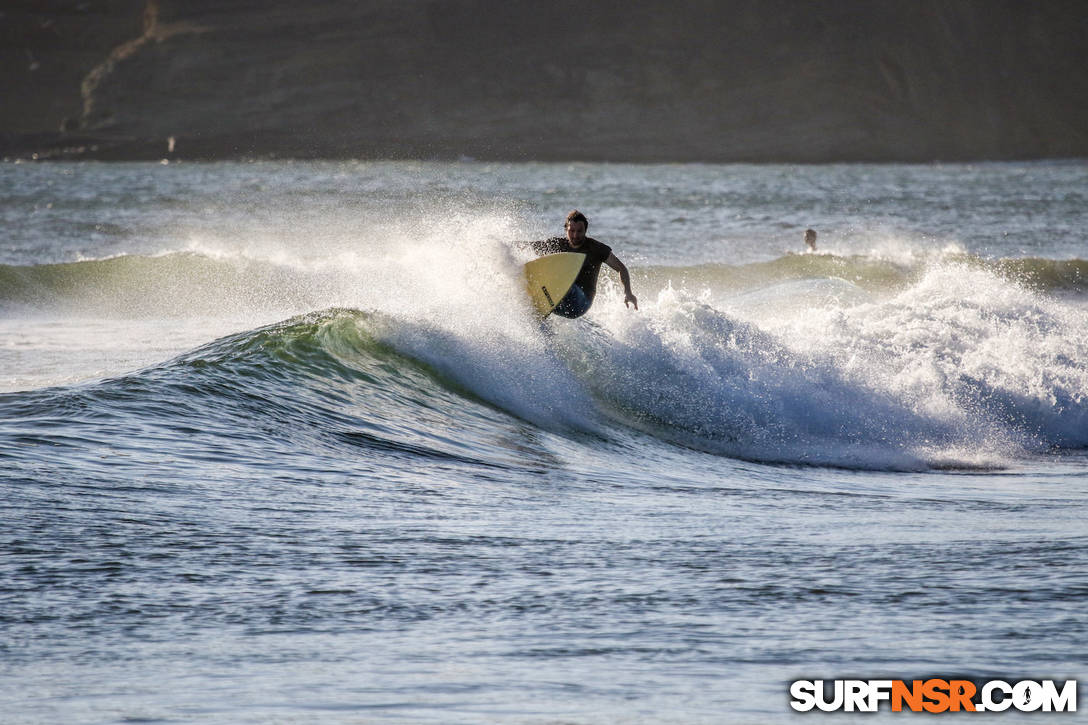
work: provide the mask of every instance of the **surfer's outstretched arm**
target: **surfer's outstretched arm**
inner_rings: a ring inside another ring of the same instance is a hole
[[[625,291],[625,305],[633,304],[636,311],[638,307],[637,299],[633,293],[631,288],[629,272],[624,264],[611,252],[605,262],[608,266],[618,272]]]

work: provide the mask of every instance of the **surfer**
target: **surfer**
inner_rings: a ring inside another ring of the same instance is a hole
[[[574,210],[568,214],[565,223],[566,236],[531,243],[533,248],[539,254],[570,252],[585,254],[585,260],[574,284],[555,308],[553,313],[570,318],[577,318],[588,311],[594,300],[601,263],[605,264],[618,272],[625,291],[625,306],[633,305],[638,310],[637,299],[631,289],[629,272],[626,267],[612,252],[611,248],[595,239],[586,236],[589,221],[580,211]]]
[[[806,244],[808,253],[816,253],[816,242],[817,234],[814,229],[808,228],[804,234],[804,243]]]

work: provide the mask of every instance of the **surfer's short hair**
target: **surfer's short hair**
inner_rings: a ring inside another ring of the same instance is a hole
[[[572,222],[582,222],[587,230],[589,225],[587,219],[583,213],[577,210],[573,210],[567,215],[564,226],[565,229],[569,227]]]

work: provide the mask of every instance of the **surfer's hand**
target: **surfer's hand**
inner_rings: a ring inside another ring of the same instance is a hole
[[[634,304],[634,308],[637,312],[638,308],[638,304],[637,299],[633,293],[629,292],[625,292],[625,307],[629,307],[629,303]]]

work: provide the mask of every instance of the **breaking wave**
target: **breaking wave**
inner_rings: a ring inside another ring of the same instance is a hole
[[[186,428],[237,439],[239,429],[262,434],[272,448],[303,436],[313,445],[364,447],[404,456],[452,456],[486,465],[518,465],[508,449],[494,446],[494,421],[522,421],[545,431],[619,441],[642,435],[718,455],[766,462],[898,470],[1001,467],[1053,449],[1088,447],[1088,318],[1084,306],[1011,279],[1001,263],[955,260],[905,272],[876,261],[784,259],[764,266],[759,284],[730,284],[745,268],[704,268],[686,277],[674,274],[653,293],[655,269],[641,279],[642,311],[626,311],[614,283],[606,282],[593,312],[584,319],[537,322],[515,303],[515,277],[495,286],[508,302],[504,316],[468,314],[490,299],[480,290],[433,315],[421,302],[403,307],[334,307],[227,337],[167,362],[126,376],[65,388],[8,394],[3,402],[45,421],[56,408],[89,410],[87,426],[107,419]],[[191,295],[211,309],[230,303],[259,306],[273,298],[282,306],[319,304],[328,287],[314,288],[299,271],[179,253],[159,258],[125,258],[34,268],[3,268],[3,304],[56,304],[67,301],[137,299],[159,313]],[[1077,289],[1079,261],[1063,266],[1022,262],[1036,278],[1047,277],[1051,291]],[[832,265],[848,273],[801,276],[797,265]],[[168,279],[178,286],[149,295],[157,281]]]

